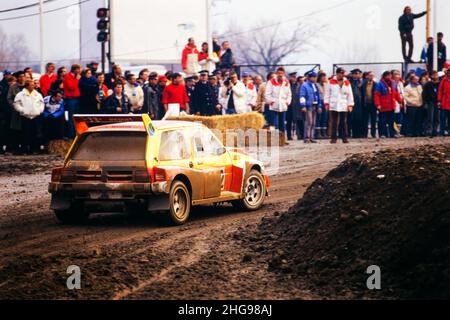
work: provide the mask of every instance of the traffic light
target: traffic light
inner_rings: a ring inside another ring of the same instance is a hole
[[[109,40],[109,28],[110,24],[109,17],[109,10],[106,8],[99,8],[97,11],[97,18],[99,19],[97,23],[97,28],[99,32],[97,36],[97,41],[103,43]]]

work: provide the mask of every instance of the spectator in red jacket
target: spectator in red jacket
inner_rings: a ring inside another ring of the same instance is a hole
[[[388,136],[388,135],[392,138],[397,137],[394,127],[394,114],[396,107],[396,101],[403,106],[403,101],[398,91],[396,82],[392,79],[392,75],[390,71],[385,71],[382,76],[382,79],[377,84],[375,88],[375,105],[379,112],[379,121],[378,125],[379,129],[379,134],[382,139]]]
[[[76,134],[74,125],[72,119],[73,115],[79,113],[80,109],[80,99],[79,80],[81,76],[81,65],[75,64],[71,66],[71,71],[65,76],[63,81],[65,101],[65,110],[67,110],[69,114],[69,122],[68,120],[69,128],[69,137],[74,138]]]
[[[52,84],[56,81],[57,77],[55,73],[55,64],[50,62],[46,66],[46,73],[40,77],[39,81],[40,85],[40,88],[43,95],[45,97],[49,95],[49,91],[51,87]]]
[[[183,112],[190,113],[189,106],[189,97],[188,97],[185,85],[183,83],[182,77],[180,74],[176,73],[172,75],[172,82],[164,88],[162,101],[166,112],[168,111],[169,104],[180,104],[180,111],[185,111]]]
[[[439,86],[438,95],[438,105],[441,110],[440,121],[440,134],[444,137],[446,129],[450,130],[450,69],[447,69],[446,73],[446,77],[444,77]]]
[[[188,75],[192,75],[198,72],[200,68],[199,61],[199,52],[195,43],[195,42],[194,38],[189,38],[188,41],[187,45],[185,47],[182,52],[182,60],[181,60],[183,72],[184,72]]]

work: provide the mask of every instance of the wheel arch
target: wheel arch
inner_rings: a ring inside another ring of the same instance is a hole
[[[186,175],[179,173],[181,174],[178,174],[173,178],[172,183],[175,181],[180,181],[184,183],[188,189],[189,193],[192,199],[192,187],[191,183],[189,179]]]

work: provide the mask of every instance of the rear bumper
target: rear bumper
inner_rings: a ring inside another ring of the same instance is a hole
[[[53,182],[49,183],[48,191],[53,194],[59,193],[70,194],[74,196],[87,196],[96,199],[107,197],[105,198],[115,198],[115,196],[127,197],[131,198],[137,196],[143,196],[163,194],[168,194],[170,191],[170,183],[163,181],[165,182],[149,183],[57,183]]]

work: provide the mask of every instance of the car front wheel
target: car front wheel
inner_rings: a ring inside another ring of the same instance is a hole
[[[244,187],[243,198],[239,200],[232,202],[233,206],[241,210],[245,210],[250,211],[257,210],[262,207],[265,198],[266,192],[266,185],[263,177],[261,173],[256,170],[252,170],[246,179]]]
[[[186,186],[183,182],[179,181],[174,181],[171,188],[169,199],[169,216],[172,222],[177,225],[182,225],[188,220],[190,212],[191,206],[191,199],[190,194]]]

